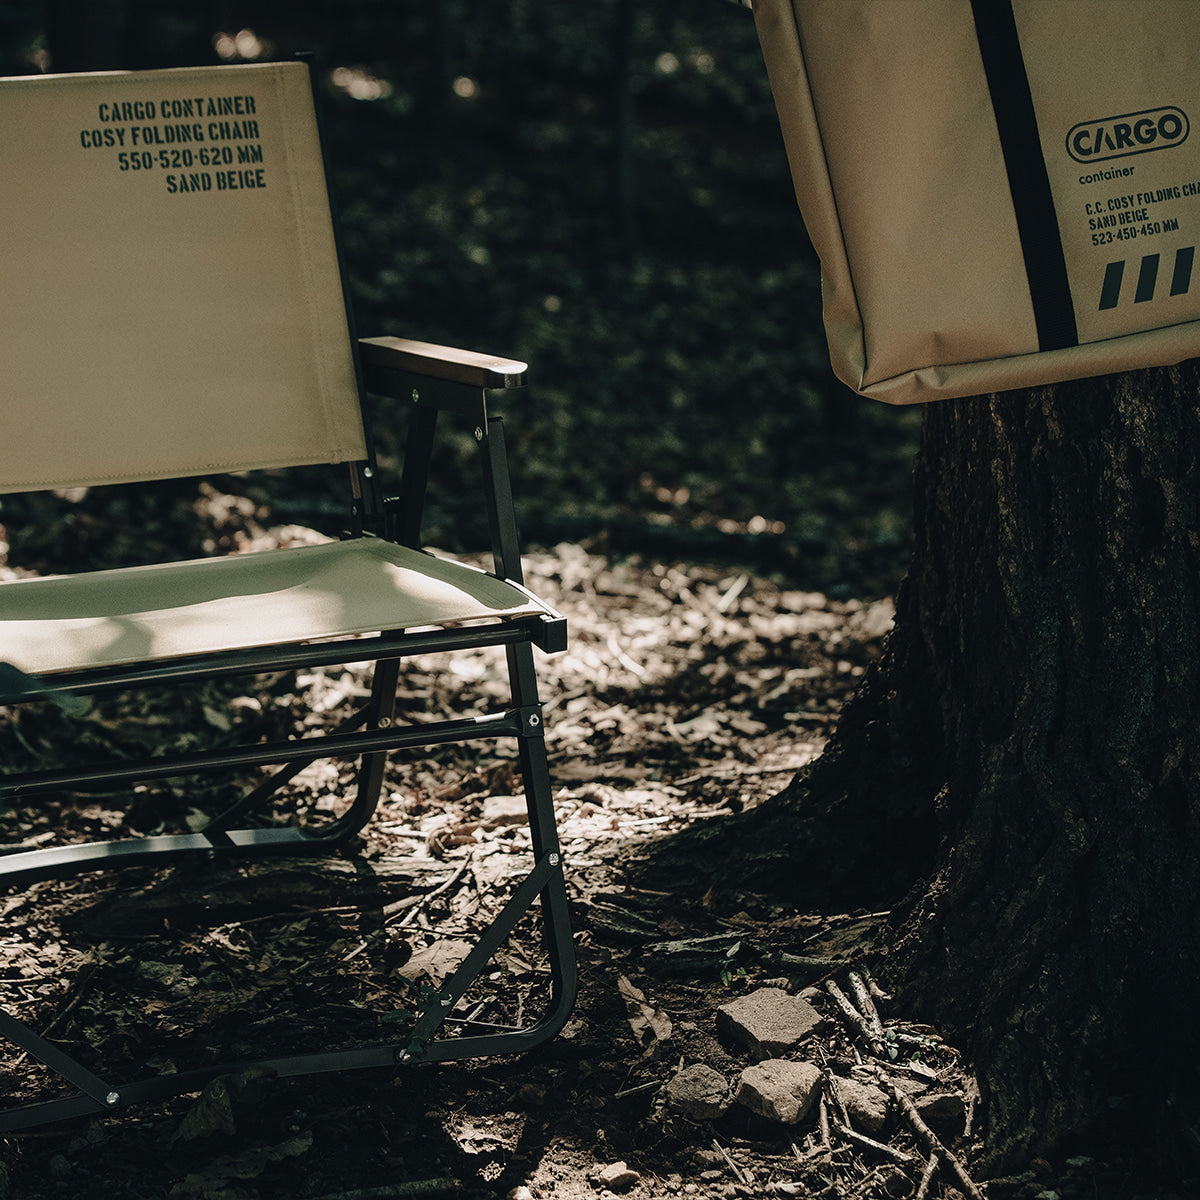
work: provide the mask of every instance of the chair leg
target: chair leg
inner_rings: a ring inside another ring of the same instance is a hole
[[[505,731],[517,737],[533,846],[533,867],[457,969],[432,999],[405,1040],[357,1049],[294,1054],[115,1084],[105,1081],[0,1010],[0,1033],[52,1069],[77,1091],[74,1096],[0,1110],[0,1130],[11,1131],[56,1120],[115,1110],[199,1088],[218,1075],[256,1065],[285,1077],[425,1061],[444,1061],[528,1051],[556,1035],[569,1018],[577,990],[577,977],[562,859],[555,826],[552,789],[531,647],[526,643],[507,650],[513,705],[520,718]],[[527,913],[537,910],[551,974],[551,999],[540,1019],[530,1026],[440,1039],[436,1037],[458,1003]],[[356,799],[343,818],[342,836],[350,836],[366,822],[382,789],[387,751],[368,751],[361,760]],[[370,702],[353,722],[386,728],[392,719],[399,667],[398,660],[383,660],[377,667]],[[279,786],[290,762],[267,783]],[[282,830],[258,832],[283,835]]]
[[[374,813],[382,788],[387,760],[387,751],[364,753],[359,766],[356,798],[351,808],[330,826],[329,835],[340,842],[354,836],[364,828]],[[391,725],[393,719],[400,667],[400,659],[384,659],[376,664],[372,682],[372,693],[367,709],[367,726],[374,728],[385,728]]]
[[[206,836],[213,837],[225,834],[247,813],[251,812],[311,764],[311,760],[305,759],[285,764],[278,768],[265,780],[241,796],[231,805],[207,824],[203,830]],[[335,732],[345,732],[361,729],[370,721],[370,710],[365,708],[337,726]]]
[[[374,752],[362,755],[358,776],[356,797],[350,809],[323,829],[310,831],[310,845],[338,846],[362,830],[373,815],[381,791],[387,752]],[[377,662],[372,684],[372,695],[367,705],[337,727],[336,732],[370,728],[384,728],[390,725],[394,711],[400,664],[398,658]],[[202,832],[208,838],[225,843],[229,843],[228,832],[238,819],[264,801],[308,766],[312,760],[305,759],[281,766],[260,784],[250,790],[206,825]]]
[[[456,971],[432,999],[413,1031],[409,1045],[397,1061],[446,1061],[491,1054],[504,1054],[528,1050],[557,1034],[568,1020],[576,998],[578,981],[561,850],[557,836],[551,780],[532,647],[526,643],[506,648],[513,707],[523,717],[518,745],[535,866]],[[525,1029],[433,1040],[460,1000],[525,914],[540,900],[541,936],[551,972],[551,998],[547,1011],[537,1023]]]

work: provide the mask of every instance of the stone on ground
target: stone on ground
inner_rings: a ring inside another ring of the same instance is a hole
[[[960,1095],[947,1092],[932,1092],[914,1099],[914,1105],[922,1119],[939,1138],[948,1143],[963,1133],[966,1120],[966,1106]]]
[[[640,1174],[628,1167],[625,1161],[619,1161],[603,1167],[594,1177],[596,1183],[613,1192],[620,1192],[628,1190],[641,1180]]]
[[[812,1063],[773,1059],[768,1059],[743,1070],[735,1099],[740,1104],[761,1116],[790,1125],[799,1123],[809,1113],[819,1094],[823,1076],[822,1071]]]
[[[725,1076],[705,1064],[694,1064],[679,1071],[666,1085],[666,1098],[668,1106],[675,1113],[696,1120],[709,1120],[719,1118],[728,1110],[730,1103]]]
[[[888,1120],[890,1103],[889,1098],[880,1088],[853,1080],[833,1076],[831,1082],[836,1095],[845,1109],[851,1125],[857,1131],[872,1136],[877,1136],[883,1132]]]
[[[716,1017],[717,1029],[722,1035],[743,1046],[758,1060],[777,1057],[793,1048],[820,1024],[820,1014],[807,1001],[774,987],[764,987],[719,1007]]]

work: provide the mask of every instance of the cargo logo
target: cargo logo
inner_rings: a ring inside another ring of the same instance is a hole
[[[1160,254],[1147,254],[1141,258],[1133,299],[1133,303],[1143,303],[1154,299],[1158,282]],[[1115,308],[1120,301],[1126,263],[1123,259],[1107,263],[1103,280],[1099,305],[1101,311]],[[1183,295],[1189,291],[1195,254],[1195,247],[1189,246],[1176,249],[1169,290],[1169,296]]]
[[[1110,159],[1170,148],[1186,141],[1190,126],[1186,114],[1176,106],[1158,108],[1077,124],[1067,134],[1066,147],[1071,157],[1079,163],[1088,164]]]

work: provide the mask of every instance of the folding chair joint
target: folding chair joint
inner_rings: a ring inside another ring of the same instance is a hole
[[[519,737],[544,740],[544,722],[541,704],[519,707],[515,712],[519,728]]]

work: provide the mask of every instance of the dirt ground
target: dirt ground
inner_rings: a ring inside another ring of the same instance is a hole
[[[877,1043],[840,1013],[826,980],[851,997],[855,971],[868,981],[882,912],[795,913],[769,897],[712,892],[699,862],[692,888],[659,891],[643,866],[651,843],[764,801],[820,752],[840,706],[879,647],[892,618],[891,600],[836,602],[737,570],[603,558],[566,544],[528,559],[529,582],[570,618],[571,649],[539,660],[580,970],[580,1000],[564,1032],[524,1057],[281,1080],[243,1076],[161,1105],[9,1135],[0,1145],[0,1197],[207,1200],[300,1197],[346,1200],[435,1194],[573,1200],[603,1196],[949,1198],[973,1194],[1031,1200],[1142,1194],[1135,1171],[1080,1157],[991,1182],[979,1174],[981,1128],[973,1079],[953,1048],[886,999],[876,999],[887,1040]],[[233,1049],[256,1053],[339,1044],[356,1031],[378,1036],[412,1004],[412,983],[439,983],[465,953],[468,938],[527,868],[528,831],[514,816],[512,758],[457,748],[392,761],[381,811],[356,853],[369,870],[285,860],[199,871],[181,867],[40,883],[1,900],[0,997],[13,1014],[120,1079],[180,1069]],[[184,747],[199,723],[211,736],[261,721],[268,697],[327,721],[364,693],[362,670],[352,667],[216,687],[176,698],[167,714],[96,706],[81,718],[43,711],[12,726],[4,753],[49,759],[66,736],[82,744],[124,722],[126,739]],[[807,996],[822,1019],[784,1058],[817,1062],[826,1080],[819,1103],[796,1125],[765,1118],[733,1099],[754,1055],[716,1026],[719,1008],[765,987]],[[215,811],[223,785],[199,784],[183,801],[161,791],[140,795],[127,815],[109,798],[9,810],[3,820],[9,844],[43,844],[61,823],[85,838]],[[522,926],[470,998],[475,1018],[536,1006],[546,987],[537,936]],[[893,1097],[882,1124],[866,1142],[830,1080],[872,1082]],[[402,708],[438,710],[451,703],[441,662],[420,659],[402,685]],[[894,1088],[915,1098],[933,1089],[959,1103],[935,1147],[896,1100]],[[667,1084],[701,1063],[727,1085],[713,1113],[679,1107]],[[10,1099],[46,1093],[57,1085],[6,1044],[0,1074]],[[300,776],[297,798],[335,812],[347,768],[324,763]],[[482,652],[454,668],[453,682],[481,703],[501,687],[495,659]]]

